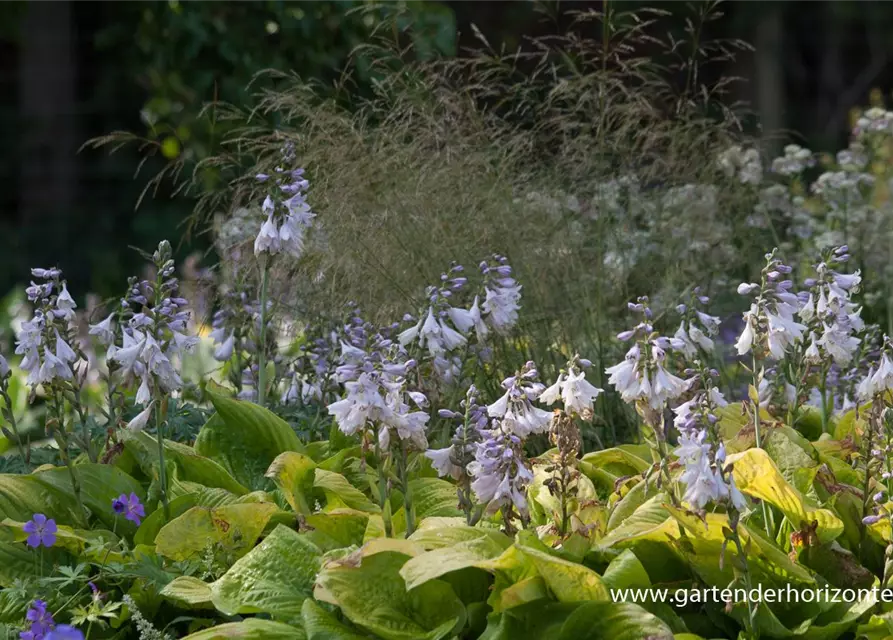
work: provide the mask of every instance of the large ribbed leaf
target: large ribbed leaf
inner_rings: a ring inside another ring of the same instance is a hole
[[[262,613],[269,614],[275,619],[291,622],[300,619],[304,600],[312,595],[314,585],[321,563],[321,551],[303,536],[280,524],[264,541],[239,560],[218,580],[211,587],[212,601],[219,610],[228,615]]]
[[[227,640],[231,639],[248,640],[306,640],[306,636],[301,626],[284,624],[280,622],[255,618],[251,618],[240,622],[230,623],[216,626],[185,636],[183,640]]]
[[[303,453],[304,448],[294,430],[283,420],[268,410],[252,403],[212,394],[211,399],[217,411],[201,429],[195,443],[195,451],[219,463],[233,475],[244,486],[256,489],[271,487],[271,483],[263,476],[278,455],[288,451]]]
[[[439,580],[433,580],[408,591],[399,571],[408,559],[408,555],[393,551],[384,551],[356,559],[350,557],[341,562],[328,565],[320,573],[318,581],[352,622],[386,640],[435,640],[451,637],[463,627],[466,615],[464,607],[448,584]]]
[[[161,528],[155,539],[156,549],[158,553],[174,560],[184,560],[199,557],[211,546],[218,545],[237,558],[250,550],[272,516],[278,511],[278,506],[268,503],[254,503],[252,504],[237,504],[216,508],[193,507]]]
[[[72,492],[70,481],[66,489],[57,487],[44,481],[38,474],[24,475],[0,474],[0,519],[7,518],[18,521],[29,521],[35,513],[42,513],[56,520],[57,524],[85,526],[85,515],[78,508],[71,496]]]

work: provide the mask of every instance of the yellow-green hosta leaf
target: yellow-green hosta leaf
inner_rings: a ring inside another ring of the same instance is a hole
[[[325,566],[318,576],[318,583],[337,604],[350,621],[386,640],[437,640],[454,636],[464,625],[466,617],[465,608],[448,584],[439,580],[432,580],[409,591],[399,571],[409,558],[403,553],[388,551],[360,557],[351,556]]]
[[[330,613],[324,609],[311,598],[304,600],[302,611],[302,617],[304,629],[308,640],[367,640],[368,636],[359,634],[338,620]]]
[[[251,618],[239,622],[229,623],[211,627],[186,636],[183,640],[228,640],[232,639],[247,640],[306,640],[307,636],[301,626],[291,625],[273,621],[256,618]]]
[[[190,609],[214,609],[211,600],[211,585],[193,576],[178,576],[162,588],[160,595],[178,607]]]
[[[401,576],[405,579],[407,588],[411,589],[426,582],[440,577],[451,572],[476,566],[479,561],[492,559],[500,555],[505,548],[489,537],[484,536],[457,544],[432,550],[412,558],[404,564],[400,571]]]
[[[624,448],[617,447],[585,454],[581,461],[593,467],[601,469],[616,477],[641,474],[653,465],[650,460],[643,458]]]
[[[626,549],[609,563],[602,577],[604,582],[612,589],[643,588],[652,586],[647,572],[641,562],[632,550]]]
[[[256,547],[237,561],[224,575],[210,586],[214,607],[227,615],[266,613],[276,619],[284,621],[294,621],[300,619],[303,601],[312,595],[314,583],[321,564],[322,552],[303,536],[284,526],[280,525]]]
[[[733,576],[733,558],[738,555],[734,543],[729,543],[725,551],[725,563],[721,569],[718,562],[725,537],[724,531],[731,528],[726,514],[707,513],[704,520],[689,512],[666,505],[668,511],[677,522],[685,528],[686,538],[677,548],[688,549],[687,558],[707,585],[725,587]],[[774,544],[753,533],[743,524],[738,523],[738,531],[745,549],[750,545],[747,555],[749,570],[759,579],[770,581],[782,586],[789,583],[798,583],[802,585],[816,585],[815,576],[807,569],[794,561]]]
[[[76,464],[75,469],[81,489],[81,498],[84,504],[103,525],[111,530],[114,526],[117,531],[128,534],[136,531],[136,525],[115,513],[112,508],[112,502],[122,494],[136,493],[141,501],[145,501],[146,495],[145,491],[138,481],[115,466],[96,463]],[[60,467],[34,474],[46,483],[68,494],[73,503],[75,499],[69,472],[66,468]]]
[[[331,512],[317,513],[306,517],[305,523],[314,530],[307,533],[308,538],[315,544],[325,551],[331,550],[336,548],[362,544],[370,517],[369,513],[348,509],[337,509]]]
[[[163,509],[159,508],[147,515],[137,530],[134,536],[134,543],[138,544],[153,545],[157,534],[166,523]],[[176,498],[169,503],[170,513],[172,519],[176,518],[197,505],[195,494],[188,494]]]
[[[560,602],[574,602],[592,600],[610,600],[609,590],[599,575],[583,565],[565,560],[528,546],[515,543],[524,557],[530,560],[551,591]]]
[[[211,394],[211,399],[216,412],[201,429],[195,441],[195,452],[219,463],[243,485],[255,489],[263,488],[267,481],[264,475],[277,456],[287,451],[303,453],[304,448],[297,435],[290,425],[270,411],[253,403]]]
[[[316,463],[306,455],[295,452],[285,452],[276,457],[266,472],[266,476],[272,479],[276,485],[283,493],[293,510],[297,513],[308,515],[313,512],[313,499],[311,494],[314,482]]]
[[[380,506],[374,503],[361,491],[349,483],[345,477],[337,473],[315,468],[313,486],[323,491],[326,497],[326,511],[343,508],[347,508],[370,513],[381,513]]]
[[[13,474],[0,474],[0,519],[7,518],[12,520],[24,522],[31,519],[35,513],[41,513],[61,524],[77,526],[86,526],[85,515],[77,506],[71,495],[70,480],[67,491],[47,482],[36,474],[23,475]]]
[[[507,536],[497,529],[487,528],[480,526],[471,527],[467,525],[463,519],[441,518],[429,518],[422,521],[419,528],[408,538],[428,550],[437,549],[475,540],[485,537],[490,539],[503,550],[511,546],[512,540]]]
[[[164,445],[166,466],[174,471],[180,480],[193,482],[209,487],[218,487],[239,495],[248,494],[248,490],[243,486],[220,464],[196,452],[192,447],[166,439]],[[125,449],[137,462],[144,473],[152,478],[157,478],[159,457],[157,440],[145,432],[135,432],[124,430],[119,433],[125,444]]]
[[[57,525],[56,541],[53,547],[63,549],[75,556],[81,555],[89,544],[99,545],[105,542],[112,542],[118,538],[110,531],[73,529],[65,525]],[[24,529],[25,522],[19,522],[7,518],[0,522],[0,532],[4,541],[12,541],[24,544],[29,535]]]
[[[155,539],[156,548],[158,553],[174,560],[181,561],[201,556],[209,546],[218,545],[238,558],[250,550],[270,519],[278,510],[277,505],[266,503],[237,504],[216,508],[193,507],[161,528]]]
[[[801,493],[786,481],[767,452],[761,449],[750,449],[742,453],[730,455],[727,460],[727,464],[732,464],[735,483],[741,491],[753,497],[766,501],[779,509],[798,530],[809,526],[814,522],[818,523],[817,534],[821,542],[828,542],[838,537],[844,530],[843,522],[830,510],[811,506]]]
[[[618,546],[642,540],[654,540],[662,542],[667,540],[671,537],[676,538],[679,534],[678,526],[669,515],[664,504],[669,498],[666,494],[661,493],[654,496],[643,503],[617,526],[598,542],[598,547],[605,548],[613,546]],[[609,530],[611,525],[609,519]]]
[[[572,612],[562,626],[555,640],[641,640],[645,637],[649,640],[673,640],[673,634],[670,628],[659,618],[638,605],[630,603],[596,602],[586,602]]]
[[[499,585],[498,578],[491,597],[488,602],[495,612],[502,612],[540,600],[549,601],[549,591],[546,583],[542,576],[534,575],[503,587]]]

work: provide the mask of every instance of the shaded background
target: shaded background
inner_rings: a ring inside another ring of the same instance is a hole
[[[178,236],[177,227],[190,210],[189,198],[173,198],[164,188],[135,207],[148,178],[162,166],[161,156],[200,159],[212,152],[224,124],[201,107],[214,99],[243,103],[251,76],[265,68],[293,70],[301,76],[333,87],[352,52],[379,24],[375,14],[356,11],[361,1],[289,2],[0,2],[0,295],[27,278],[29,266],[62,265],[75,290],[114,295],[142,260],[130,246],[153,247],[161,238]],[[893,81],[893,2],[746,2],[724,2],[721,18],[710,23],[704,38],[737,38],[753,44],[755,50],[714,66],[711,72],[743,77],[728,99],[746,101],[759,114],[763,131],[782,132],[815,150],[835,150],[846,143],[851,107],[866,104],[873,89],[887,93]],[[407,2],[418,28],[414,36],[416,48],[455,56],[474,43],[472,23],[491,41],[513,48],[526,36],[558,32],[571,21],[570,12],[602,7],[602,3],[476,2]],[[86,140],[115,130],[128,130],[151,139],[155,154],[134,178],[141,157],[133,147],[115,153],[79,148]],[[681,33],[696,3],[618,3],[620,9],[652,4],[670,12]],[[360,96],[367,80],[359,63],[350,84]],[[203,237],[193,237],[180,253],[208,246]],[[766,152],[779,148],[781,137],[766,137]]]

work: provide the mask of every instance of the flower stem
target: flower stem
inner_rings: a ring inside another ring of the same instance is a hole
[[[408,476],[408,456],[406,443],[401,440],[400,447],[401,451],[399,467],[399,471],[401,486],[403,490],[404,500],[404,509],[406,520],[406,535],[407,539],[415,530],[415,519],[410,486]]]
[[[754,354],[752,358],[752,372],[754,393],[756,397],[751,399],[754,419],[755,439],[757,448],[762,448],[760,429],[759,381],[756,355]],[[761,501],[761,508],[766,532],[770,540],[774,538],[773,532],[774,528],[774,523],[771,512],[765,501]]]
[[[163,507],[164,516],[166,521],[170,521],[170,509],[168,499],[167,477],[164,450],[163,419],[160,405],[156,405],[155,409],[156,427],[156,436],[158,445],[159,467],[159,473],[160,495]]]
[[[0,395],[5,405],[5,411],[0,411],[0,415],[5,416],[12,428],[15,438],[17,447],[25,469],[29,468],[27,456],[17,424],[12,405],[12,401],[8,393],[8,382],[4,381],[0,383]]]
[[[384,458],[381,451],[379,443],[376,438],[375,449],[375,454],[378,461],[378,473],[379,499],[385,532],[385,536],[389,538],[392,537],[392,525],[390,515],[386,475]]]
[[[260,302],[260,308],[259,315],[260,323],[258,353],[258,388],[257,398],[259,406],[265,406],[266,396],[266,328],[267,322],[266,315],[267,307],[268,287],[270,268],[270,261],[268,257],[264,257],[261,281]]]

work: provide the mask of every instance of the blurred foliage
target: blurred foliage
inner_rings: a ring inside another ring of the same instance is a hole
[[[359,58],[349,79],[342,74],[353,51],[394,12],[401,12],[400,20],[413,23],[412,44],[418,56],[455,55],[455,25],[452,12],[439,2],[407,2],[380,5],[354,0],[334,0],[306,3],[290,3],[274,0],[246,3],[182,3],[174,0],[165,3],[121,4],[122,19],[98,33],[97,44],[101,50],[125,52],[121,64],[133,71],[147,98],[139,113],[151,140],[166,159],[200,160],[213,153],[228,127],[218,118],[214,102],[245,104],[249,91],[259,91],[269,86],[269,76],[254,77],[265,69],[289,70],[331,93],[347,80],[358,95],[367,92],[372,76],[369,64]]]

